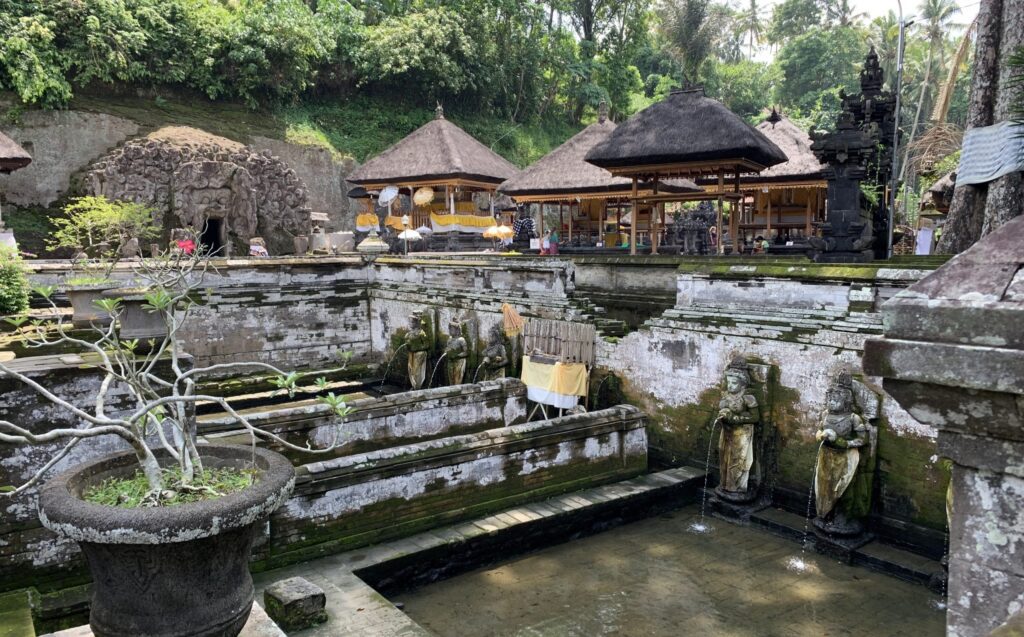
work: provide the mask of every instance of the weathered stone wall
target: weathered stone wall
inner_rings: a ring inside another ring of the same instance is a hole
[[[347,195],[349,189],[345,179],[356,167],[356,163],[350,158],[340,158],[325,148],[300,145],[256,135],[251,142],[250,146],[258,152],[266,150],[290,167],[306,185],[308,196],[308,205],[313,211],[326,213],[330,216],[326,227],[329,232],[354,230],[354,214],[350,212],[350,202]]]
[[[646,320],[663,312],[675,305],[679,259],[672,257],[650,257],[595,256],[573,258],[576,292],[601,310],[596,314],[600,318],[622,321],[634,329]]]
[[[71,187],[72,176],[111,149],[139,132],[138,124],[126,119],[106,114],[75,111],[29,111],[22,115],[17,126],[4,127],[3,132],[25,148],[34,159],[29,166],[7,175],[0,175],[0,189],[4,202],[18,206],[49,206],[62,197]]]
[[[265,567],[399,537],[463,519],[478,516],[551,495],[635,476],[647,468],[647,442],[642,413],[631,407],[621,406],[601,411],[518,425],[307,464],[301,469],[293,497],[271,518],[270,541],[257,555]]]
[[[718,409],[723,373],[732,356],[744,355],[774,366],[779,371],[770,388],[772,422],[780,431],[779,471],[774,489],[775,500],[798,509],[805,505],[817,447],[814,435],[825,406],[825,392],[831,379],[842,369],[860,371],[865,339],[881,334],[882,324],[878,308],[882,301],[927,273],[922,270],[775,264],[747,260],[685,263],[679,269],[676,307],[616,343],[602,342],[598,352],[598,365],[620,376],[627,395],[649,415],[652,455],[662,462],[704,465],[711,425]],[[875,503],[877,529],[892,539],[927,546],[941,554],[941,534],[945,527],[943,500],[948,475],[939,467],[934,428],[919,423],[888,396],[883,402],[878,445],[878,496]],[[866,383],[878,389],[878,378],[865,378]]]
[[[380,397],[355,399],[347,404],[355,411],[342,421],[325,405],[318,403],[267,407],[264,411],[247,413],[248,420],[260,429],[274,433],[297,445],[323,449],[333,445],[332,455],[347,455],[456,435],[476,432],[522,423],[526,418],[525,386],[517,379],[507,379],[405,392]],[[200,416],[199,429],[201,434],[237,431],[237,425],[231,417],[224,415]],[[315,460],[324,457],[279,449],[293,456]]]
[[[351,351],[356,361],[371,358],[368,297],[366,274],[361,260],[355,257],[322,258],[214,260],[202,286],[201,305],[197,306],[181,331],[187,351],[194,356],[197,366],[244,361],[263,361],[288,369],[324,368],[337,364],[337,352]],[[66,263],[36,263],[30,276],[32,285],[59,285],[67,270]],[[130,282],[132,276],[131,263],[118,264],[113,278]]]

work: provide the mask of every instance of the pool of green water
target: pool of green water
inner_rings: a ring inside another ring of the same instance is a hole
[[[798,545],[761,531],[712,519],[713,533],[695,536],[686,529],[699,515],[698,507],[688,507],[675,513],[627,525],[597,535],[555,546],[397,596],[392,601],[405,603],[405,612],[417,623],[439,637],[485,637],[514,636],[587,637],[605,635],[627,637],[726,636],[751,637],[895,636],[938,637],[944,634],[944,615],[933,606],[937,596],[923,587],[857,567],[848,566],[809,551],[805,558],[812,565],[808,573],[796,573],[787,568],[787,560],[801,553]]]

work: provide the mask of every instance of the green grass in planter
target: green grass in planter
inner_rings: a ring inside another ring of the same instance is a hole
[[[246,488],[251,485],[257,472],[252,469],[223,468],[207,469],[197,473],[189,487],[182,487],[180,467],[175,467],[163,469],[164,491],[157,506],[171,506],[220,497]],[[146,497],[149,492],[149,484],[142,471],[138,470],[133,476],[125,478],[110,478],[95,486],[89,488],[84,495],[84,500],[95,504],[125,508],[136,508],[144,506],[154,506],[151,500]]]

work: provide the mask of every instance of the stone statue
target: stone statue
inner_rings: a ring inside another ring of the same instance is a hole
[[[448,385],[457,385],[462,384],[466,368],[468,352],[468,345],[462,334],[462,322],[453,319],[449,325],[449,338],[445,348],[445,356]]]
[[[863,469],[870,453],[868,424],[855,411],[856,406],[851,377],[848,372],[842,372],[835,379],[826,394],[827,409],[815,438],[821,442],[817,456],[814,481],[816,512],[815,527],[829,535],[857,535],[863,531],[862,519],[870,512],[870,483]]]
[[[506,366],[509,362],[507,353],[504,342],[502,325],[499,323],[492,328],[490,335],[490,341],[484,352],[483,364],[485,369],[485,380],[497,380],[506,376]]]
[[[410,321],[410,327],[405,339],[405,343],[408,353],[407,371],[410,384],[413,390],[418,390],[423,386],[426,375],[426,365],[430,343],[430,339],[423,327],[421,315],[417,312],[412,314]]]
[[[749,488],[750,470],[754,463],[755,431],[760,419],[757,398],[749,391],[750,379],[748,365],[741,359],[735,359],[725,370],[726,393],[720,401],[716,424],[721,426],[719,446],[720,481],[715,491],[718,496],[734,502],[748,501],[757,496],[755,490]]]

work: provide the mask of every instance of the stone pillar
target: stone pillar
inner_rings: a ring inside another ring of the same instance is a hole
[[[1015,218],[930,275],[884,304],[885,338],[866,342],[864,365],[866,374],[884,377],[884,387],[912,416],[939,429],[939,452],[953,460],[947,627],[947,634],[954,637],[981,637],[1024,611],[1024,321],[1024,217]]]

